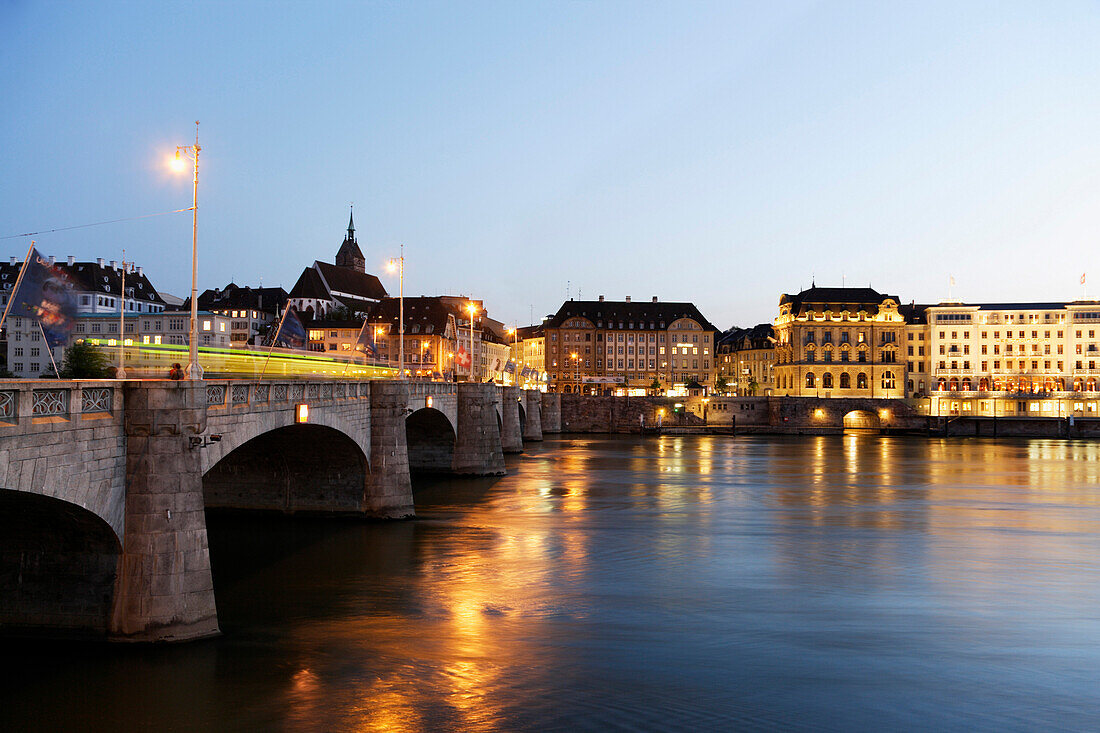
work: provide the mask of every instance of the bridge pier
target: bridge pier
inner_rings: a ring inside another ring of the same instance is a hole
[[[502,449],[504,453],[521,453],[523,449],[523,436],[521,432],[519,408],[520,388],[516,386],[502,387],[502,422],[501,437]]]
[[[506,473],[500,434],[497,426],[494,399],[498,388],[494,384],[480,383],[458,383],[457,388],[457,435],[452,469],[455,474],[476,475],[502,475]]]
[[[409,467],[405,419],[409,409],[409,387],[406,381],[375,381],[370,384],[370,474],[363,504],[365,513],[380,518],[406,518],[415,516]]]
[[[201,435],[206,427],[206,391],[203,382],[130,382],[124,385],[124,427],[126,438],[126,470],[125,529],[108,631],[109,639],[131,641],[181,641],[207,637],[219,633],[210,564],[203,497],[200,451],[190,448],[189,437]]]
[[[533,398],[540,399],[541,405],[541,432],[553,434],[561,432],[561,394],[552,392],[543,393],[533,392]]]

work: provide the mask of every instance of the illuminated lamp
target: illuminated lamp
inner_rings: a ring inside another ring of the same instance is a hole
[[[429,396],[426,396],[425,401],[426,407],[431,408],[433,405],[433,398],[430,394]]]
[[[301,424],[308,423],[309,415],[309,405],[306,403],[299,403],[295,405],[295,423]]]

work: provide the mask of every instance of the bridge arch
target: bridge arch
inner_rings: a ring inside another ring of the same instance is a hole
[[[405,420],[406,440],[409,468],[411,472],[431,473],[450,472],[452,468],[457,435],[454,425],[445,413],[432,407],[423,407],[409,414]]]
[[[76,504],[42,494],[0,489],[0,626],[7,632],[41,633],[104,636],[107,631],[122,544],[114,529],[99,515]]]
[[[340,430],[324,425],[310,423],[284,426],[260,434],[238,445],[205,471],[203,477],[203,494],[206,507],[290,512],[348,513],[353,514],[363,511],[370,470],[367,458],[359,444]]]

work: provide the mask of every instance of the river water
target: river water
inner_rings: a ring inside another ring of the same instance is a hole
[[[223,637],[195,644],[148,647],[6,641],[0,654],[11,677],[0,693],[0,727],[6,730],[406,730],[419,731],[804,729],[809,730],[935,729],[973,730],[1100,729],[1100,443],[1036,440],[935,440],[848,435],[821,437],[559,437],[510,458],[507,478],[418,481],[416,521],[379,523],[262,517],[210,517],[211,552]]]

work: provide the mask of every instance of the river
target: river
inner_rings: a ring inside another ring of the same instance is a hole
[[[643,730],[1100,729],[1100,443],[1049,440],[935,439],[849,435],[814,437],[558,437],[508,458],[508,477],[416,481],[417,520],[379,523],[259,516],[209,516],[211,554],[222,637],[174,647],[4,641],[1,654],[10,677],[0,694],[0,728],[7,730],[380,730],[442,731]]]

